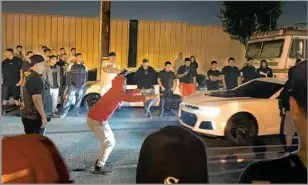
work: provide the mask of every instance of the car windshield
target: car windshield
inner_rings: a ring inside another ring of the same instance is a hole
[[[283,49],[284,39],[278,39],[280,40],[276,40],[257,42],[249,43],[247,47],[246,56],[246,58],[250,57],[255,58],[277,58],[281,56]]]
[[[206,94],[206,95],[216,97],[243,97],[258,98],[267,99],[274,95],[277,92],[282,88],[283,88],[283,85],[281,84],[274,83],[270,82],[266,82],[262,81],[254,80],[239,87],[231,90],[214,92]]]

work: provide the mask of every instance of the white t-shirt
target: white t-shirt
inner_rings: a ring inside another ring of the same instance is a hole
[[[101,71],[101,85],[103,88],[103,94],[109,90],[112,86],[112,81],[117,75],[117,73],[108,73],[103,71],[103,68]],[[109,60],[104,60],[102,63],[102,68],[108,67],[113,68],[120,70],[120,66],[114,62],[110,62]]]

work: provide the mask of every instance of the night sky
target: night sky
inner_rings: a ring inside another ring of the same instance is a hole
[[[214,1],[201,1],[195,2],[189,1],[160,1],[162,2],[157,1],[151,2],[147,1],[143,2],[121,1],[113,1],[111,7],[111,18],[129,19],[152,20],[188,21],[186,22],[193,24],[221,25],[220,20],[217,18],[222,2]],[[50,14],[72,16],[99,16],[100,1],[95,1],[86,2],[84,1],[42,1],[41,2],[35,1],[21,2],[15,1],[2,2],[2,12]],[[299,1],[295,2],[287,1],[289,2],[284,2],[283,13],[280,18],[279,23],[283,25],[293,25],[297,23],[307,22],[307,1]]]

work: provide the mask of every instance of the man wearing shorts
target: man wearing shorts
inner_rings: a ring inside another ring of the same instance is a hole
[[[3,77],[2,92],[3,103],[2,110],[4,111],[10,97],[13,96],[15,103],[16,107],[20,105],[20,86],[21,86],[23,82],[23,78],[22,67],[23,61],[19,58],[14,56],[14,52],[13,49],[9,48],[7,49],[6,50],[6,58],[2,63],[2,73]]]
[[[192,68],[190,66],[191,62],[189,58],[185,58],[185,64],[180,67],[179,68],[177,72],[177,77],[179,78],[180,84],[180,91],[182,96],[184,97],[189,95],[195,92],[196,90],[196,86],[194,82],[196,82],[196,75]]]

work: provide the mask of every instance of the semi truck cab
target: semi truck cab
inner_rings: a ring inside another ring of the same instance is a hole
[[[257,33],[251,36],[251,37],[247,43],[246,52],[245,58],[252,57],[254,60],[254,66],[259,69],[261,60],[265,59],[268,63],[268,67],[272,68],[274,76],[278,78],[287,78],[288,69],[295,65],[296,59],[307,59],[308,54],[308,47],[307,43],[308,35],[307,30],[289,29],[283,29],[279,30],[273,30],[265,32]]]

